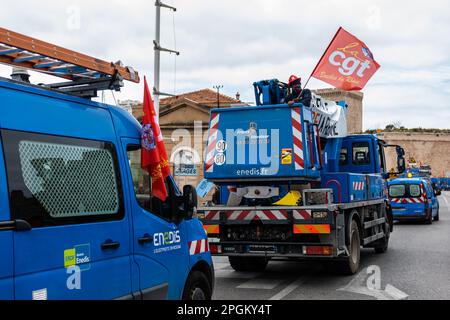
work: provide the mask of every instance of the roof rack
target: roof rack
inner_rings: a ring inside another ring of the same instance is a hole
[[[46,85],[44,86],[70,94],[87,98],[97,97],[97,90],[112,90],[119,91],[123,85],[123,80],[130,81],[136,83],[140,82],[139,74],[131,67],[125,67],[121,62],[111,63],[39,40],[2,28],[0,28],[0,63],[24,68],[66,79],[71,81]]]

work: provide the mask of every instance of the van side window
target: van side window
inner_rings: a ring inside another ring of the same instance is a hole
[[[349,148],[345,147],[341,149],[339,164],[341,166],[349,165],[348,164],[348,149]]]
[[[370,165],[370,150],[369,143],[367,142],[357,142],[353,143],[353,164],[356,165]]]
[[[99,221],[120,220],[124,215],[121,182],[116,152],[113,144],[108,142],[86,140],[22,132],[6,130],[1,130],[3,142],[9,189],[11,213],[13,219],[22,219],[27,221],[34,227],[43,227],[57,225],[86,223]]]
[[[175,197],[171,196],[164,202],[155,197],[151,197],[151,187],[152,183],[149,173],[141,168],[141,146],[131,145],[127,147],[127,151],[133,183],[136,200],[141,207],[148,212],[170,221],[173,217],[174,213],[174,205],[173,201]],[[174,194],[173,186],[166,181],[166,185],[169,195]]]

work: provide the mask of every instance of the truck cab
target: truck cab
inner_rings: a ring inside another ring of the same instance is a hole
[[[199,220],[193,216],[196,196],[193,190],[186,187],[183,195],[170,177],[166,182],[170,197],[164,202],[150,196],[151,178],[140,166],[141,124],[123,109],[25,84],[1,79],[0,84],[0,211],[0,244],[2,251],[0,262],[0,299],[77,299],[210,299],[212,294],[214,274],[212,261],[204,230]]]
[[[414,220],[423,221],[428,224],[439,220],[439,203],[437,197],[436,191],[433,189],[429,179],[419,178],[403,178],[399,179],[396,179],[389,182],[389,196],[395,220],[401,221]]]

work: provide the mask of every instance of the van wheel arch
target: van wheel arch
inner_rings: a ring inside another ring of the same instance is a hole
[[[214,288],[214,283],[215,285],[214,278],[213,270],[212,267],[205,261],[203,260],[198,262],[193,266],[185,280],[185,285],[183,289],[183,295],[186,288],[186,285],[191,277],[192,277],[194,273],[199,273],[203,274],[206,278],[208,282],[209,287],[211,294],[212,295]]]

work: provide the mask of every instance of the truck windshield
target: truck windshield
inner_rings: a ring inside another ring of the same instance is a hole
[[[392,198],[416,198],[421,196],[421,189],[420,185],[416,184],[408,185],[399,184],[401,185],[393,185],[389,187],[389,196]]]

